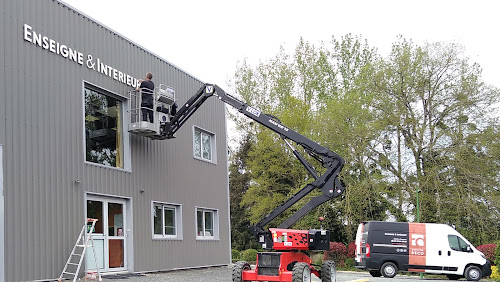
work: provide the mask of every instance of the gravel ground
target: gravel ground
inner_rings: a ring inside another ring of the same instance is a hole
[[[160,282],[158,281],[167,282],[183,282],[187,281],[192,282],[232,282],[232,265],[226,266],[203,268],[195,269],[179,270],[157,273],[131,274],[122,274],[103,276],[103,281],[110,282],[122,281],[127,282]],[[321,281],[314,275],[312,275],[312,282],[316,282]]]
[[[112,282],[120,281],[129,282],[160,282],[158,281],[167,282],[181,282],[185,281],[194,282],[231,282],[232,266],[222,266],[220,267],[214,267],[195,269],[179,270],[157,273],[133,274],[122,274],[107,276],[103,276],[103,281]]]
[[[125,282],[207,282],[232,282],[231,274],[232,272],[232,265],[226,266],[170,271],[158,273],[150,273],[138,274],[128,273],[103,276],[103,281],[110,282],[122,281]],[[364,282],[368,281],[373,282],[400,282],[447,281],[447,280],[437,279],[433,277],[424,277],[423,279],[416,275],[410,276],[400,273],[394,278],[390,279],[382,277],[376,278],[372,277],[366,272],[337,271],[337,282]],[[311,282],[320,282],[321,280],[314,275],[312,276]],[[81,280],[79,281],[97,281],[95,280]]]

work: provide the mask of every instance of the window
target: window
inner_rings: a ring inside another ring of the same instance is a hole
[[[195,158],[215,163],[216,162],[215,157],[215,135],[206,131],[200,129],[195,127],[194,130],[194,139],[193,144],[194,156]]]
[[[449,243],[451,249],[456,251],[469,252],[469,245],[461,238],[455,235],[448,235],[448,239]]]
[[[86,161],[102,165],[114,167],[123,168],[122,114],[122,102],[119,100],[108,95],[102,93],[106,91],[99,91],[93,87],[86,86],[84,90],[85,118],[85,139]]]
[[[176,239],[182,239],[181,218],[181,206],[179,205],[153,202],[153,239],[163,239],[167,238]]]
[[[197,239],[218,239],[218,214],[217,210],[214,210],[202,208],[197,208],[196,212],[197,222]]]

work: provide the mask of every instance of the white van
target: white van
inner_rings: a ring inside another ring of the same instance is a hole
[[[390,278],[394,277],[398,271],[444,274],[451,280],[457,280],[463,277],[470,281],[478,281],[483,277],[491,275],[491,265],[487,258],[453,228],[444,224],[418,223],[392,222],[369,221],[361,223],[358,227],[356,238],[356,247],[355,264],[357,268],[369,270],[370,274],[375,277],[383,276]]]

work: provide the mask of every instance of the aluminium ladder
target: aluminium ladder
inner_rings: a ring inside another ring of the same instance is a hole
[[[92,236],[96,223],[98,219],[87,218],[85,223],[74,246],[72,251],[62,272],[58,280],[58,281],[67,280],[63,276],[67,275],[73,276],[73,282],[77,280],[81,265],[85,256],[86,249],[91,246],[96,267],[99,281],[102,281],[101,275],[96,257],[94,246],[94,242]],[[75,272],[70,271],[68,268],[72,269],[76,268]],[[72,259],[77,258],[78,260],[78,264]],[[90,225],[90,230],[86,231],[89,227]],[[81,250],[81,252],[77,252],[77,250]],[[92,225],[87,224],[92,222]],[[91,242],[91,244],[88,243]]]

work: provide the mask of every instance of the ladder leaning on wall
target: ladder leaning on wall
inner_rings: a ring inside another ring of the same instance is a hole
[[[96,267],[99,281],[102,281],[101,275],[97,261],[94,246],[94,242],[92,236],[96,223],[99,219],[93,219],[87,218],[85,223],[74,246],[72,251],[62,272],[58,280],[59,281],[68,279],[67,275],[68,276],[73,276],[73,281],[75,282],[77,280],[79,271],[86,253],[88,247],[92,248],[93,257],[95,262]],[[75,262],[76,259],[79,262]],[[91,223],[91,225],[88,224]]]

